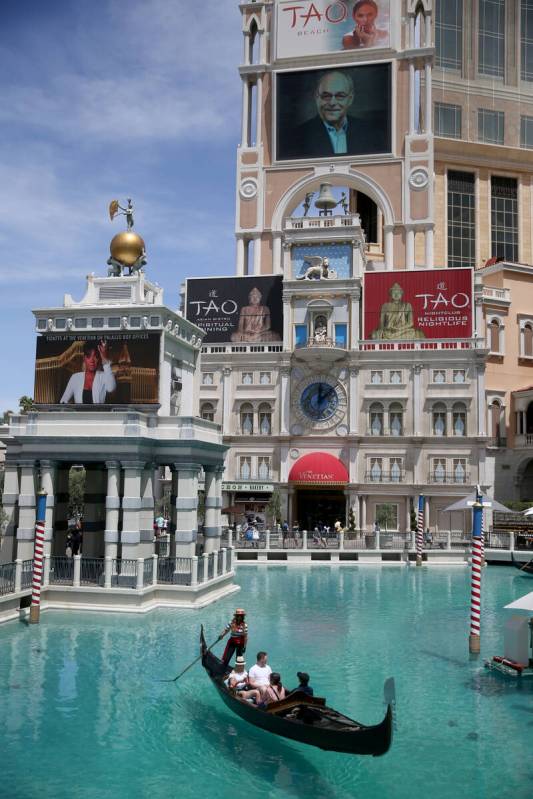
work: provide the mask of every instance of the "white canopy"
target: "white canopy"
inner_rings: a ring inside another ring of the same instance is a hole
[[[533,507],[526,509],[523,513],[524,516],[529,516],[533,515]]]
[[[476,501],[476,492],[472,492],[472,493],[462,498],[451,505],[445,508],[445,511],[450,511],[471,510],[472,506],[471,503]],[[483,496],[483,500],[491,503],[489,510],[501,511],[508,513],[513,513],[509,509],[493,499]]]
[[[527,615],[533,615],[533,592],[530,592],[511,603],[506,605],[504,609],[512,611],[516,613]]]

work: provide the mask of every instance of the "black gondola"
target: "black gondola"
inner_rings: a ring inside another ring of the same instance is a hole
[[[299,692],[292,693],[285,699],[268,705],[264,710],[247,701],[239,699],[224,683],[225,669],[223,662],[207,649],[202,626],[200,638],[202,665],[227,707],[246,721],[271,733],[323,749],[351,754],[381,756],[387,752],[392,742],[394,681],[391,677],[385,684],[388,704],[384,719],[378,725],[366,726],[347,717],[327,706],[324,698],[311,697]]]
[[[515,560],[513,551],[511,554],[512,564],[524,574],[533,575],[533,558],[526,562],[525,563]]]

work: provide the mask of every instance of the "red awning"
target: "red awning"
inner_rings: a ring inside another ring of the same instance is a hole
[[[349,482],[349,476],[346,468],[339,459],[330,454],[321,452],[314,452],[303,456],[292,466],[289,476],[289,482],[302,484],[325,485],[343,485]]]

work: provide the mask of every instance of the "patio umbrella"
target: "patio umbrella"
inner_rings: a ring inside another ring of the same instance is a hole
[[[533,515],[533,507],[526,509],[523,513],[524,516],[529,516]]]
[[[460,499],[444,509],[446,511],[454,511],[471,510],[472,506],[468,502],[475,502],[476,498],[476,492],[472,492],[472,493]],[[483,496],[483,500],[491,503],[490,510],[512,513],[509,509],[500,503],[493,499]]]
[[[238,506],[233,505],[235,506],[230,506],[222,509],[221,512],[223,514],[235,514],[244,513],[243,508]]]

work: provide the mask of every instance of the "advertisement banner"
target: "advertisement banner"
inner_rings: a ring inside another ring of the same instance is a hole
[[[75,334],[65,333],[44,334],[37,338],[34,401],[39,404],[110,405],[158,403],[160,333],[136,332],[100,332]]]
[[[391,151],[391,63],[378,63],[352,67],[277,73],[276,80],[276,160],[290,160],[387,153]]]
[[[296,3],[292,0],[280,0],[277,4],[276,29],[276,55],[278,59],[318,55],[346,50],[362,50],[380,48],[388,48],[390,44],[390,0],[306,0]]]
[[[367,273],[364,277],[364,339],[382,341],[471,338],[473,329],[472,269],[438,269],[395,272]]]
[[[245,343],[275,343],[283,340],[282,275],[276,276],[206,278],[188,279],[186,283],[186,318],[206,332],[203,344],[222,342]]]

